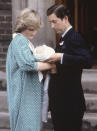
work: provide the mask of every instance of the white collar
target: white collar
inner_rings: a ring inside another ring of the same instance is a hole
[[[62,39],[66,34],[72,27],[73,26],[69,26],[64,32],[62,35]]]

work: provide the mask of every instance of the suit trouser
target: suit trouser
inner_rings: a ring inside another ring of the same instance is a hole
[[[51,115],[54,128],[54,131],[81,131],[82,125],[83,112],[82,115],[76,114],[65,114],[61,112],[61,109],[60,112],[56,112],[56,110],[51,110]]]

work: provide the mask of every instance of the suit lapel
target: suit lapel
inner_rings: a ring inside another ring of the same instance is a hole
[[[61,40],[64,41],[65,41],[65,40],[73,30],[73,28],[71,28],[65,35]]]
[[[61,50],[62,46],[67,38],[68,38],[70,34],[73,30],[73,28],[71,28],[65,35],[63,38],[61,37],[57,45],[56,46],[56,52],[61,52]]]

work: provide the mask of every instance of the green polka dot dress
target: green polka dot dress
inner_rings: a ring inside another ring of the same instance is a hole
[[[40,83],[38,76],[37,67],[37,63],[28,45],[29,41],[26,37],[21,34],[19,34],[15,36],[15,37],[11,42],[8,49],[6,65],[7,83],[7,88],[8,102],[10,117],[10,123],[11,131],[40,131],[41,115],[41,107],[43,90],[42,89],[42,83]]]

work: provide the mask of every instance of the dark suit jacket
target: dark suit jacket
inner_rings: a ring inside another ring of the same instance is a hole
[[[81,117],[86,108],[85,105],[85,101],[82,88],[81,81],[82,69],[85,68],[90,68],[92,64],[92,62],[91,57],[86,47],[85,43],[83,39],[79,33],[74,31],[73,27],[72,29],[69,30],[65,36],[59,43],[61,43],[62,44],[57,44],[56,48],[56,52],[59,52],[64,53],[63,58],[62,64],[58,63],[56,63],[57,67],[57,74],[51,75],[51,77],[49,87],[49,101],[50,109],[61,115],[60,113],[62,113],[63,117],[64,115],[68,117],[68,113],[71,117],[75,117],[75,113],[79,118],[79,114]]]

